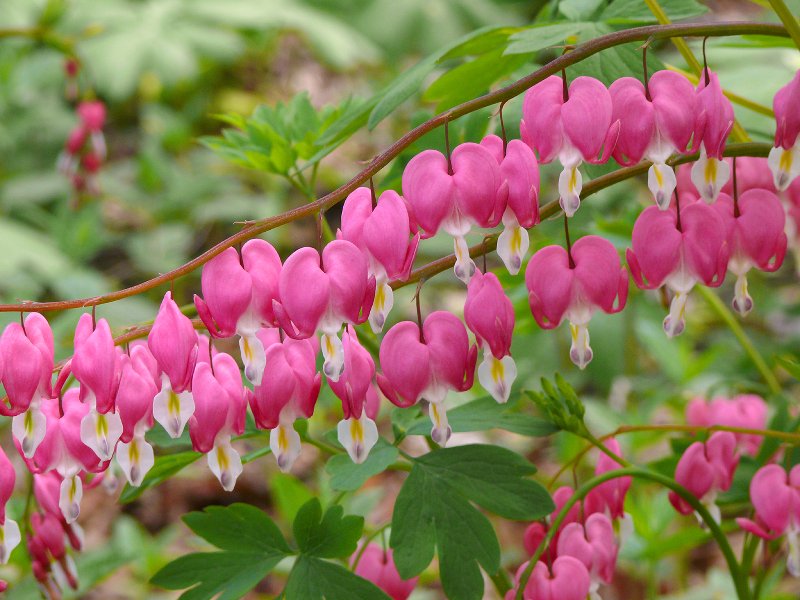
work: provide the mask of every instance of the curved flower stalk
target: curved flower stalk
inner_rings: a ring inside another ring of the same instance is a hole
[[[492,273],[483,274],[477,270],[468,287],[464,309],[464,318],[468,327],[476,337],[477,341],[483,352],[483,360],[477,370],[480,383],[498,403],[504,403],[508,401],[513,383],[517,374],[516,364],[511,356],[510,351],[515,321],[513,305],[503,289],[497,277]]]
[[[344,368],[343,348],[338,335],[344,323],[361,324],[367,320],[373,303],[376,287],[375,277],[368,276],[367,260],[354,244],[345,240],[334,240],[323,249],[321,259],[317,250],[307,247],[297,250],[286,260],[279,279],[280,303],[273,302],[276,317],[282,328],[290,338],[303,339],[313,336],[318,330],[321,334],[321,347],[325,361],[323,367],[324,374],[333,381],[338,380]]]
[[[722,188],[730,177],[730,167],[722,160],[727,139],[734,125],[734,112],[731,103],[723,94],[717,75],[706,67],[697,87],[697,114],[695,138],[700,141],[700,157],[692,167],[691,178],[704,201],[712,204],[717,198]]]
[[[300,438],[293,425],[296,418],[310,418],[314,411],[321,384],[321,376],[316,371],[316,359],[317,349],[311,339],[297,340],[288,337],[281,342],[277,329],[262,329],[257,334],[265,347],[266,369],[270,375],[247,397],[257,426],[262,429],[270,429],[270,447],[281,470],[285,472],[289,471],[300,452],[301,446]]]
[[[81,422],[80,433],[82,441],[94,451],[100,460],[107,461],[111,459],[122,431],[122,423],[119,415],[115,410],[115,403],[121,376],[119,358],[108,323],[105,319],[100,319],[95,325],[93,316],[85,312],[77,323],[74,339],[74,353],[71,363],[72,373],[80,385],[80,399],[89,406],[89,411]]]
[[[239,334],[239,343],[245,376],[254,385],[260,384],[264,369],[264,349],[256,334],[259,328],[276,325],[276,320],[273,309],[273,300],[279,300],[278,283],[282,266],[278,253],[268,242],[255,238],[243,245],[241,255],[233,248],[229,248],[203,266],[201,281],[203,298],[195,294],[194,300],[198,313],[212,337],[223,338]]]
[[[378,441],[378,431],[374,419],[377,415],[378,405],[368,401],[371,394],[377,399],[373,384],[376,372],[374,362],[370,353],[359,343],[355,328],[350,324],[342,337],[345,365],[343,374],[338,381],[329,380],[329,385],[336,396],[341,400],[344,416],[337,426],[338,439],[354,462],[359,464],[365,461],[370,451]]]
[[[379,358],[383,373],[376,377],[381,390],[392,403],[403,408],[408,407],[423,399],[430,403],[429,412],[433,425],[431,436],[440,445],[445,446],[452,432],[447,419],[445,400],[449,390],[466,391],[472,387],[477,356],[477,346],[470,346],[466,330],[462,322],[449,312],[435,311],[428,316],[422,325],[405,320],[395,325],[386,333],[380,348]]]
[[[354,572],[359,576],[370,581],[383,591],[393,600],[407,600],[416,587],[419,577],[406,580],[402,579],[398,572],[393,560],[393,553],[391,548],[382,548],[374,543],[369,543],[363,552],[359,549],[353,556],[360,556]]]
[[[10,406],[0,402],[0,414],[12,417],[12,432],[26,458],[32,457],[45,434],[46,426],[46,419],[40,404],[52,396],[52,373],[54,366],[54,348],[53,333],[47,320],[40,313],[32,313],[25,318],[24,325],[12,322],[6,327],[0,340],[0,375]]]
[[[690,445],[679,460],[675,473],[675,481],[688,490],[703,503],[717,522],[721,520],[720,510],[715,502],[717,494],[730,488],[739,460],[736,450],[736,439],[731,432],[714,432],[706,442],[696,442]],[[692,507],[672,491],[669,496],[670,501],[678,512],[685,515],[693,513]]]
[[[582,177],[577,167],[584,161],[594,164],[606,163],[614,148],[620,129],[619,121],[612,121],[613,105],[608,89],[599,80],[584,76],[578,77],[567,87],[566,80],[554,75],[535,85],[525,93],[523,107],[523,120],[520,124],[520,130],[523,141],[538,152],[540,162],[546,164],[557,158],[564,168],[559,178],[559,204],[569,218],[573,216],[580,206],[580,195],[582,188]]]
[[[195,402],[195,410],[189,421],[189,430],[194,450],[206,454],[209,467],[219,481],[225,491],[232,491],[236,481],[243,469],[241,459],[237,451],[231,446],[231,437],[244,433],[247,404],[248,404],[239,368],[234,359],[228,354],[220,352],[213,356],[211,362],[198,362],[194,371],[192,388]]]
[[[743,316],[747,315],[753,307],[753,302],[748,292],[747,273],[754,267],[767,272],[774,272],[782,265],[788,242],[785,232],[785,215],[784,210],[777,196],[770,190],[753,188],[746,191],[738,197],[732,198],[726,194],[721,194],[714,206],[719,212],[725,223],[727,234],[727,242],[730,254],[728,270],[736,276],[735,295],[732,302],[733,308]]]
[[[674,294],[671,302],[669,314],[665,317],[663,325],[668,338],[678,335],[685,329],[685,308],[689,293],[698,281],[715,288],[723,283],[729,257],[725,224],[717,210],[700,202],[694,202],[686,206],[675,205],[665,212],[654,206],[648,207],[639,216],[634,225],[632,237],[632,248],[627,251],[627,260],[633,279],[640,289],[653,289],[666,285]]]
[[[569,321],[572,340],[570,355],[571,361],[583,370],[593,358],[589,339],[588,324],[597,308],[611,314],[622,311],[627,300],[628,284],[627,271],[622,267],[616,250],[611,243],[597,236],[585,236],[577,241],[569,250],[553,245],[541,249],[530,259],[525,276],[531,310],[536,321],[543,329],[552,329],[559,326],[565,318]]]
[[[775,145],[769,154],[767,161],[773,174],[775,187],[780,191],[785,191],[800,173],[800,115],[797,108],[800,104],[800,71],[798,71],[789,83],[778,91],[774,97],[773,104],[776,122]]]
[[[498,191],[498,202],[503,206],[502,221],[504,228],[497,241],[497,252],[511,275],[518,274],[529,247],[529,238],[527,230],[539,223],[539,168],[535,155],[529,146],[520,140],[512,140],[506,143],[496,135],[490,135],[483,138],[480,144],[491,152],[500,167],[501,186]]]
[[[764,539],[771,540],[785,535],[788,541],[789,550],[787,560],[787,569],[792,576],[800,578],[800,465],[795,466],[787,473],[780,465],[772,464],[763,467],[757,471],[750,484],[750,496],[755,512],[755,520],[738,518],[737,523],[745,530]]]
[[[346,198],[342,206],[341,227],[337,237],[351,242],[363,252],[368,260],[369,275],[376,278],[376,290],[368,322],[375,333],[382,331],[387,316],[393,305],[393,291],[389,283],[394,280],[407,281],[419,244],[420,236],[412,222],[403,198],[391,189],[383,192],[373,204],[373,192],[369,188],[359,187]]]
[[[624,77],[613,82],[609,89],[613,106],[612,121],[620,121],[620,132],[613,153],[615,160],[624,166],[631,166],[645,158],[653,163],[648,170],[648,185],[658,207],[663,211],[668,208],[676,183],[675,171],[666,165],[666,161],[673,153],[687,153],[695,128],[696,106],[696,94],[690,82],[680,74],[662,69],[653,74],[645,87],[637,78]]]
[[[504,195],[498,194],[502,184],[499,164],[486,147],[469,142],[457,146],[448,158],[436,150],[426,150],[417,155],[406,165],[402,178],[403,195],[411,208],[414,220],[425,231],[425,237],[431,237],[441,229],[453,237],[456,260],[454,272],[464,283],[468,283],[477,268],[469,255],[468,247],[464,237],[474,227],[495,227],[502,218],[506,200]]]
[[[130,355],[123,354],[120,360],[121,368],[121,377],[116,400],[117,408],[122,424],[122,431],[116,451],[116,459],[130,485],[139,486],[147,472],[154,466],[154,450],[145,437],[146,432],[153,427],[153,400],[157,393],[160,382],[158,364],[144,343],[131,346]]]
[[[180,437],[188,420],[194,412],[195,407],[191,389],[191,383],[198,353],[198,338],[190,319],[181,313],[179,308],[172,298],[170,291],[165,295],[147,340],[149,350],[157,362],[161,379],[160,390],[153,400],[153,416],[165,429],[172,438]]]

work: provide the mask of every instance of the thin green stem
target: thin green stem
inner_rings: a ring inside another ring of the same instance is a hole
[[[366,550],[369,543],[379,535],[381,535],[391,524],[391,522],[386,523],[366,537],[357,554],[352,564],[351,569],[353,572],[356,569],[362,556]]]
[[[769,0],[771,7],[778,16],[786,28],[798,49],[800,50],[800,24],[797,19],[792,13],[783,0]]]
[[[588,481],[580,487],[575,492],[564,505],[550,526],[544,539],[540,544],[520,578],[515,600],[523,600],[525,588],[536,563],[559,529],[571,507],[583,499],[594,488],[607,481],[628,476],[651,481],[659,484],[673,491],[692,507],[706,526],[718,545],[725,559],[736,589],[738,600],[751,600],[746,578],[742,577],[740,566],[724,533],[703,504],[685,488],[666,476],[637,467],[627,467],[618,470],[607,472]]]
[[[498,594],[501,598],[504,597],[507,592],[512,589],[512,582],[510,577],[506,570],[501,568],[494,574],[489,576]]]
[[[727,325],[758,370],[761,374],[771,393],[775,394],[779,394],[782,389],[780,384],[772,371],[771,371],[763,358],[752,343],[741,326],[731,312],[724,304],[720,298],[710,290],[703,286],[696,286],[699,292],[709,305]]]

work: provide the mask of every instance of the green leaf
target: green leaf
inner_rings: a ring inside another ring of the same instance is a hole
[[[550,435],[558,430],[550,421],[518,412],[522,402],[512,402],[505,405],[499,404],[489,396],[475,400],[448,411],[448,420],[454,433],[482,431],[497,428],[530,437],[540,437]],[[430,431],[430,423],[427,417],[419,420],[408,429],[407,433],[413,435],[427,435]]]
[[[403,73],[397,78],[384,90],[380,94],[380,100],[370,114],[367,124],[368,129],[372,129],[406,100],[420,89],[425,78],[430,74],[437,64],[438,55],[430,55]]]
[[[360,600],[388,600],[388,596],[372,583],[356,575],[342,566],[307,556],[301,556],[295,564],[291,572],[284,592],[286,600],[352,600],[356,598]]]
[[[796,380],[800,380],[800,365],[797,361],[792,358],[782,356],[777,358],[778,363]]]
[[[656,23],[657,19],[641,0],[613,0],[600,14],[599,19],[611,23],[619,24],[642,23]],[[660,0],[659,4],[670,19],[674,21],[694,17],[706,13],[709,9],[695,0]]]
[[[154,466],[150,470],[144,478],[140,486],[136,487],[126,484],[119,498],[120,503],[129,503],[137,499],[146,490],[151,487],[157,486],[200,458],[203,454],[196,452],[181,452],[181,453],[159,456],[156,457]]]
[[[274,498],[279,513],[281,517],[287,524],[293,522],[300,507],[310,500],[313,496],[312,492],[300,481],[294,476],[287,474],[279,473],[272,476],[270,480],[271,488],[271,493]]]
[[[339,491],[354,491],[362,487],[369,478],[385,471],[387,467],[397,460],[400,451],[381,438],[369,454],[368,458],[362,464],[356,464],[346,454],[341,454],[331,457],[326,466],[326,470],[331,477],[330,484],[332,489]]]
[[[189,589],[180,596],[184,600],[207,600],[218,595],[217,600],[233,600],[242,596],[253,587],[284,558],[290,555],[291,551],[274,522],[261,509],[245,504],[237,503],[227,507],[209,506],[202,512],[193,512],[184,516],[184,520],[193,532],[223,550],[218,552],[195,553],[180,557],[168,564],[152,578],[152,583],[167,589]]]
[[[559,12],[572,21],[580,21],[590,19],[597,10],[601,4],[603,0],[561,0],[558,4],[558,8]]]
[[[566,23],[556,23],[531,26],[511,35],[509,45],[504,54],[525,54],[539,51],[549,47],[566,44],[568,40],[584,41],[601,34],[599,25],[591,22],[570,22]]]
[[[448,597],[469,600],[482,598],[483,583],[479,566],[492,575],[499,569],[500,551],[496,536],[488,519],[469,502],[474,502],[498,514],[515,519],[535,520],[551,512],[555,505],[540,484],[525,478],[536,470],[532,465],[511,451],[496,446],[472,445],[437,450],[417,459],[395,503],[390,541],[399,573],[405,578],[413,577],[426,568],[437,552],[443,588]]]
[[[479,56],[495,50],[505,48],[511,35],[521,30],[521,28],[515,27],[491,27],[477,30],[465,40],[443,54],[437,61],[441,63],[454,58],[460,58],[470,56]]]
[[[261,510],[249,504],[236,503],[226,507],[209,506],[202,512],[192,512],[184,515],[183,520],[192,531],[210,543],[224,550],[242,552],[259,552],[265,554],[287,555],[291,552],[275,523]]]
[[[323,515],[319,499],[314,498],[299,508],[293,524],[294,536],[301,553],[322,558],[334,558],[347,557],[354,553],[363,529],[364,517],[350,515],[344,516],[342,507],[338,505],[330,506]]]

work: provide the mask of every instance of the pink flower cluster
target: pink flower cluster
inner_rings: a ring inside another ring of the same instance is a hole
[[[624,500],[631,483],[631,477],[620,477],[605,482],[593,489],[582,502],[574,504],[569,510],[533,569],[524,591],[524,600],[584,600],[589,596],[594,599],[599,599],[598,588],[611,583],[615,572],[618,550],[626,529],[630,527],[630,517],[624,513]],[[534,555],[546,537],[553,521],[574,493],[571,487],[558,488],[552,496],[557,507],[545,523],[535,522],[525,531],[524,546],[529,554]],[[600,454],[594,474],[599,475],[617,470],[621,466],[605,454]],[[511,600],[516,596],[521,575],[529,565],[526,561],[518,570],[515,588],[507,594],[506,599]],[[619,444],[612,438],[606,445],[617,456],[621,455]]]
[[[64,149],[58,159],[58,168],[69,180],[76,193],[81,194],[85,192],[92,194],[98,193],[96,177],[106,158],[107,151],[103,130],[106,119],[106,108],[104,102],[97,100],[79,102],[76,111],[80,123],[71,132],[66,140]]]

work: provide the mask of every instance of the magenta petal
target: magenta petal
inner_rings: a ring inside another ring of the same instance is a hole
[[[442,222],[453,210],[455,203],[456,188],[452,175],[448,173],[447,159],[440,152],[433,150],[425,150],[413,158],[405,167],[402,178],[402,185],[403,195],[413,210],[415,221],[429,236],[434,235],[438,230]]]
[[[696,109],[696,95],[690,82],[683,76],[672,71],[662,70],[653,74],[649,81],[649,88],[652,95],[655,112],[656,126],[659,132],[671,142],[680,153],[687,150],[694,130]]]
[[[734,112],[731,103],[724,95],[716,73],[709,71],[709,85],[705,85],[705,77],[701,75],[697,90],[697,110],[704,120],[702,135],[702,142],[709,157],[721,160],[727,139],[734,123]]]
[[[592,235],[583,237],[576,241],[572,248],[572,253],[575,263],[574,276],[580,282],[582,291],[592,303],[598,306],[607,313],[617,312],[624,307],[627,294],[627,275],[623,274],[625,282],[624,293],[620,293],[618,307],[614,308],[619,292],[623,289],[620,285],[621,265],[617,251],[611,243],[601,237]]]
[[[467,325],[475,335],[479,343],[487,343],[494,357],[500,359],[509,354],[515,322],[515,316],[512,302],[505,293],[497,277],[492,272],[484,275],[477,271],[468,285],[467,296],[464,307],[464,318]]]
[[[192,323],[190,319],[181,313],[176,303],[172,300],[171,293],[167,292],[162,301],[160,308],[147,339],[149,350],[158,363],[160,369],[166,374],[170,381],[172,389],[177,393],[190,389],[192,375],[197,357],[197,336]]]
[[[560,77],[553,75],[529,89],[525,94],[523,104],[523,123],[521,129],[523,140],[531,147],[538,152],[540,162],[548,163],[555,159],[563,146],[564,132],[562,121],[563,91],[562,82]]]
[[[3,374],[3,384],[11,406],[10,411],[0,402],[0,412],[9,416],[19,414],[27,410],[40,385],[41,371],[41,354],[25,335],[20,323],[10,323],[6,328],[0,340],[0,359],[4,365]]]
[[[507,152],[500,168],[501,176],[508,184],[508,196],[507,203],[521,225],[527,229],[539,223],[539,207],[538,203],[539,187],[539,170],[535,155],[530,148],[518,140],[511,140],[508,145]]]
[[[192,391],[195,404],[195,410],[189,421],[190,435],[194,450],[199,452],[208,453],[213,448],[215,438],[224,425],[227,417],[228,406],[227,397],[224,390],[215,377],[208,363],[198,363],[195,369],[192,386]]]
[[[369,287],[367,262],[363,254],[351,243],[345,240],[334,240],[323,249],[323,262],[325,272],[328,276],[330,288],[330,297],[329,312],[340,321],[339,326],[345,321],[353,323],[363,322],[360,315]],[[370,299],[365,313],[368,314],[372,299]],[[372,285],[372,292],[374,296],[374,279]]]
[[[359,187],[349,194],[342,205],[340,235],[341,239],[348,240],[361,250],[366,252],[367,248],[363,235],[363,231],[366,223],[373,211],[371,190],[366,187]]]
[[[640,287],[652,288],[659,287],[670,274],[678,267],[681,256],[682,235],[677,229],[677,219],[676,214],[673,210],[661,211],[657,206],[650,206],[641,213],[635,222],[632,234],[632,251],[635,258],[634,264],[629,253],[628,262],[635,280]]]
[[[397,404],[396,400],[407,406],[417,402],[431,380],[431,359],[428,347],[420,341],[420,333],[417,324],[409,321],[405,321],[396,324],[385,334],[380,347],[379,356],[383,376],[378,378],[379,384],[391,401]]]
[[[342,402],[344,419],[357,418],[361,416],[369,392],[372,387],[372,382],[375,376],[375,365],[371,355],[359,342],[355,329],[349,325],[342,338],[345,366],[342,374],[336,382],[328,380],[330,388]]]
[[[279,300],[279,280],[282,267],[280,257],[272,245],[262,239],[253,239],[244,244],[241,252],[244,268],[250,276],[252,283],[252,293],[251,306],[261,319],[261,324],[265,326],[274,324],[275,318],[273,312],[273,300]]]
[[[800,131],[800,116],[797,109],[800,104],[800,69],[788,84],[780,89],[774,96],[773,105],[776,122],[775,147],[781,147],[787,150],[795,145]]]
[[[579,151],[585,160],[592,161],[600,154],[606,140],[612,121],[612,101],[608,89],[599,81],[590,77],[582,76],[575,79],[569,86],[569,99],[562,107],[561,114],[563,121],[564,134]]]
[[[501,182],[499,165],[491,153],[479,144],[468,142],[456,147],[452,153],[453,179],[458,192],[457,199],[458,210],[477,224],[483,227],[494,226],[501,219],[503,207],[499,207],[497,202],[498,192]]]
[[[566,251],[563,247],[553,245],[542,248],[534,254],[527,266],[525,276],[526,285],[530,295],[531,307],[537,323],[544,328],[553,328],[560,324],[573,299],[573,286],[575,273],[569,266],[569,259]]]
[[[722,283],[728,262],[729,251],[727,240],[725,224],[717,210],[701,201],[681,208],[681,219],[683,231],[684,258],[690,271],[706,285],[714,286]]]
[[[625,166],[637,163],[641,160],[652,140],[655,130],[655,110],[652,102],[647,100],[643,84],[639,80],[632,77],[623,77],[613,82],[609,89],[613,107],[611,121],[620,121],[620,133],[613,154],[616,161]],[[692,128],[694,124],[694,118],[692,114]]]
[[[785,232],[785,212],[777,196],[766,189],[750,189],[741,194],[739,201],[740,215],[737,220],[736,239],[732,244],[730,239],[732,256],[738,250],[749,256],[759,269],[773,271],[781,267],[786,250],[787,240]]]
[[[92,314],[84,313],[77,324],[74,341],[75,351],[72,361],[72,372],[81,385],[81,395],[83,399],[88,392],[94,393],[97,411],[104,414],[114,409],[114,402],[120,377],[118,357],[108,323],[105,319],[99,319],[93,331]]]
[[[407,276],[406,266],[409,265],[409,253],[411,253],[411,262],[416,252],[416,244],[410,240],[411,225],[407,209],[404,200],[396,193],[390,189],[381,194],[376,207],[372,212],[369,219],[364,222],[363,235],[364,244],[369,252],[384,269],[390,279],[401,279]],[[416,243],[418,245],[418,236],[415,236]]]
[[[475,358],[470,355],[469,339],[463,323],[451,313],[444,311],[435,311],[426,318],[423,324],[424,339],[428,349],[429,355],[431,376],[439,383],[446,383],[453,389],[459,390],[463,388],[465,379],[468,375],[470,359],[473,364],[472,370],[474,371]]]
[[[320,269],[320,256],[314,248],[305,247],[297,250],[288,257],[281,271],[279,282],[279,292],[282,306],[287,316],[298,330],[300,337],[309,337],[314,334],[328,306],[330,298],[330,283],[328,275]],[[286,332],[291,334],[291,329]]]
[[[208,312],[216,325],[216,329],[209,328],[209,332],[216,337],[230,337],[235,333],[238,320],[249,306],[252,294],[252,280],[240,263],[239,253],[233,248],[228,248],[203,266],[201,284],[203,297],[205,306],[203,312]],[[200,313],[201,305],[196,302]],[[204,318],[204,323],[208,324]]]

